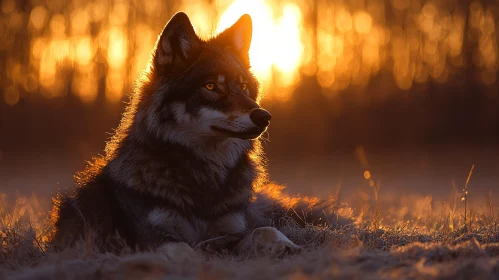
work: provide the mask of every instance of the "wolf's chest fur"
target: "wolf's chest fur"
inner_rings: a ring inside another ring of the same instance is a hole
[[[229,139],[224,143],[198,150],[169,143],[162,143],[160,147],[154,147],[133,143],[133,148],[122,148],[116,158],[110,162],[107,169],[110,177],[115,181],[119,182],[120,186],[153,196],[155,203],[164,208],[176,209],[181,214],[209,217],[217,217],[230,210],[243,209],[248,204],[252,194],[252,185],[257,175],[255,168],[256,164],[251,157],[253,145],[249,140]]]

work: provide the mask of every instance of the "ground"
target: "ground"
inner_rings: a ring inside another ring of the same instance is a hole
[[[333,227],[308,225],[301,228],[289,220],[277,221],[286,235],[293,241],[305,248],[301,253],[280,258],[219,255],[202,254],[198,259],[180,255],[171,257],[162,253],[148,252],[135,253],[128,249],[118,254],[97,252],[90,242],[82,243],[75,248],[56,253],[51,251],[46,242],[46,233],[50,230],[47,219],[46,211],[40,211],[46,206],[36,197],[18,199],[16,203],[8,205],[8,199],[4,195],[1,200],[0,219],[0,279],[164,279],[327,279],[499,279],[499,212],[491,203],[481,211],[472,209],[466,214],[466,225],[461,207],[444,203],[439,204],[426,198],[414,199],[407,210],[399,205],[397,209],[378,206],[384,202],[377,201],[371,208],[365,207],[360,211],[342,211],[350,213],[351,223]]]

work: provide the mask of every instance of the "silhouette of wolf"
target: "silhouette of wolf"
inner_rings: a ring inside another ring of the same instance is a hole
[[[76,175],[77,187],[70,193],[58,193],[53,212],[54,223],[53,244],[58,248],[70,246],[92,234],[97,245],[106,249],[116,245],[113,238],[117,235],[129,246],[141,249],[153,249],[163,246],[182,244],[187,250],[207,240],[216,240],[212,246],[218,250],[247,250],[256,247],[279,254],[300,248],[272,226],[272,221],[285,215],[290,207],[299,207],[294,213],[300,213],[306,208],[313,207],[316,221],[332,206],[327,203],[311,204],[296,198],[291,205],[286,205],[279,188],[268,183],[264,159],[259,137],[268,127],[272,115],[259,105],[259,84],[250,71],[249,50],[252,33],[252,23],[249,15],[244,15],[231,27],[209,40],[202,40],[196,34],[186,14],[179,12],[172,17],[159,36],[146,69],[138,80],[130,102],[118,128],[106,147],[104,156],[96,159],[82,172]]]

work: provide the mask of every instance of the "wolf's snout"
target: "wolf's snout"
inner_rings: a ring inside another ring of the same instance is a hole
[[[267,111],[263,109],[259,108],[251,110],[250,119],[251,119],[253,123],[262,128],[264,128],[268,126],[270,122],[271,117],[272,117],[270,113]]]

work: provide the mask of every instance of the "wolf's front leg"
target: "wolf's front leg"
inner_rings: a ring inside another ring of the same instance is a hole
[[[261,227],[253,230],[241,241],[237,248],[238,253],[253,256],[260,256],[281,257],[286,254],[293,254],[301,251],[301,247],[295,244],[282,233],[274,227]]]

